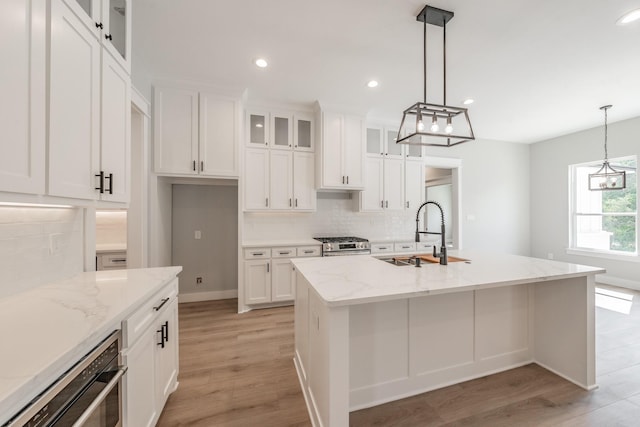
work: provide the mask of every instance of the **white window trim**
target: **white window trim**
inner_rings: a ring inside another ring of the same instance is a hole
[[[568,222],[569,226],[567,254],[597,258],[636,262],[640,262],[640,215],[637,214],[640,212],[640,199],[636,193],[637,204],[636,208],[636,212],[631,215],[636,215],[636,252],[631,253],[627,253],[619,251],[605,251],[586,248],[580,248],[576,246],[576,236],[575,236],[577,224],[577,215],[586,215],[588,214],[576,212],[575,207],[576,206],[575,177],[574,168],[592,164],[598,161],[592,161],[569,165],[568,172],[569,176],[568,183],[569,204],[568,215]],[[639,156],[634,155],[620,157],[623,159],[635,157],[637,165]],[[637,172],[636,179],[640,180]]]

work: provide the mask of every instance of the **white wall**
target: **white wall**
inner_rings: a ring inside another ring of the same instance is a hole
[[[462,239],[464,248],[484,248],[494,251],[529,255],[529,146],[503,142],[479,140],[448,149],[427,147],[428,155],[443,157],[456,157],[462,159],[461,179],[462,193]],[[401,212],[363,213],[357,212],[355,200],[344,199],[346,193],[319,193],[317,212],[308,214],[244,213],[243,241],[308,238],[318,235],[354,235],[372,240],[383,239],[413,240],[415,228],[415,211]],[[476,220],[467,220],[467,215],[473,215]]]
[[[630,284],[623,281],[635,282],[640,287],[640,263],[566,254],[566,249],[569,243],[568,166],[572,164],[602,160],[604,153],[604,139],[603,126],[537,143],[531,145],[531,255],[545,259],[549,253],[554,254],[555,259],[576,263],[603,267],[607,269],[607,275],[624,280],[616,284]],[[608,125],[608,149],[610,158],[632,155],[640,156],[640,117]]]
[[[0,297],[18,293],[64,278],[69,277],[83,270],[83,208],[36,208],[0,206]],[[59,252],[50,254],[50,235],[55,235],[58,242]]]

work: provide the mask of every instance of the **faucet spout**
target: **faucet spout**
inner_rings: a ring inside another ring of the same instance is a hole
[[[438,202],[432,201],[425,201],[418,209],[416,215],[416,222],[415,241],[420,243],[420,234],[441,234],[441,244],[440,253],[436,252],[435,245],[434,248],[434,257],[440,257],[440,265],[447,265],[448,263],[447,250],[445,240],[445,227],[444,214],[443,210],[441,206]],[[439,209],[441,217],[441,232],[439,233],[436,232],[422,231],[419,230],[419,225],[420,213],[423,207],[428,206],[426,205],[433,204]]]

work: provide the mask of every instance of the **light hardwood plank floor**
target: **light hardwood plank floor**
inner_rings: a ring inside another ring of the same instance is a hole
[[[533,364],[350,414],[351,426],[575,426],[640,426],[640,292],[607,288],[611,290],[623,292],[634,298],[631,304],[620,298],[603,296],[604,303],[630,313],[626,314],[602,308],[596,310],[597,379],[600,386],[596,391],[588,392]],[[179,389],[170,396],[158,426],[311,426],[293,364],[293,307],[253,311],[242,315],[236,313],[237,299],[196,303],[180,304],[180,362]]]

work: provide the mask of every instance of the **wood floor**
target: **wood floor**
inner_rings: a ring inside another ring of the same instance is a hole
[[[609,426],[640,426],[640,293],[626,290],[619,290],[634,297],[629,315],[597,307],[597,377],[599,389],[587,392],[535,365],[531,365],[456,385],[387,404],[351,413],[350,426]],[[180,362],[179,389],[171,395],[159,422],[160,426],[311,426],[293,364],[293,308],[289,307],[255,311],[240,315],[236,314],[237,300],[222,300],[209,302],[180,304]],[[623,299],[599,295],[600,300],[626,309],[630,304]]]

